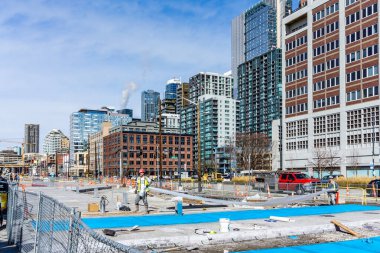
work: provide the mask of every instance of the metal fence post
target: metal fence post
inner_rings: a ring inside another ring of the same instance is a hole
[[[71,253],[72,251],[73,246],[74,228],[74,221],[75,213],[74,208],[71,208],[70,215],[69,225],[68,232],[68,240],[67,249],[67,253]]]
[[[36,224],[36,232],[34,244],[34,253],[37,253],[38,251],[38,245],[39,229],[40,222],[42,209],[42,196],[41,192],[39,192],[38,199],[39,199],[38,204],[38,208]]]

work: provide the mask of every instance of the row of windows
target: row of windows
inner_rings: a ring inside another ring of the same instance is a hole
[[[363,127],[369,129],[370,129],[374,126],[379,126],[380,119],[379,114],[379,106],[370,107],[356,110],[348,111],[347,114],[347,128],[351,130],[354,129],[359,129]],[[313,122],[314,134],[332,133],[336,133],[340,131],[340,113],[335,113],[337,114],[332,114],[313,118]],[[305,119],[286,123],[286,136],[287,138],[307,136],[308,134],[308,123],[307,119]]]
[[[373,14],[378,12],[378,8],[377,3],[374,4],[369,6],[363,9],[362,10],[361,12],[359,11],[352,14],[346,17],[346,25],[348,25],[355,22],[360,20],[361,16],[363,18],[365,18]]]
[[[361,71],[360,70],[349,73],[346,76],[346,81],[347,83],[351,82],[365,78],[370,77],[377,75],[378,75],[378,66],[376,65],[377,66],[372,66]]]
[[[286,107],[286,115],[302,112],[303,112],[308,110],[308,105],[307,103],[304,103],[300,104],[292,106]]]
[[[364,98],[371,97],[379,95],[379,88],[378,86],[374,86],[372,87],[366,88],[361,91],[361,90],[352,91],[347,93],[347,102],[358,100],[362,98],[362,97]],[[363,97],[362,95],[363,93]]]
[[[307,52],[303,53],[302,53],[294,57],[290,58],[286,60],[286,65],[287,67],[304,61],[307,60]]]
[[[307,35],[303,36],[291,42],[286,44],[286,51],[292,50],[293,49],[306,43],[307,43],[307,36],[305,36]]]
[[[346,7],[353,4],[359,0],[346,0]]]
[[[373,25],[365,28],[361,31],[357,31],[351,34],[346,36],[346,44],[347,44],[360,40],[361,38],[365,38],[374,34],[377,34],[378,32],[378,25],[376,24]]]
[[[290,74],[286,76],[286,81],[287,83],[295,81],[301,79],[305,77],[307,77],[307,69],[302,69],[304,70],[301,70],[297,72]]]
[[[321,99],[315,100],[314,103],[314,109],[322,108],[322,107],[334,105],[339,104],[339,95],[335,96],[333,96]]]
[[[302,95],[307,94],[307,86],[303,86],[301,87],[300,87],[296,89],[290,90],[286,92],[286,98],[293,98],[293,97]]]
[[[330,42],[325,45],[323,45],[313,49],[313,56],[315,57],[321,54],[325,53],[325,51],[328,52],[333,50],[337,48],[339,48],[339,40],[335,40]]]
[[[359,51],[353,52],[346,55],[346,63],[348,63],[356,61],[362,58],[368,57],[374,55],[378,53],[378,45],[374,45],[369,47],[368,47],[362,50],[362,54],[361,51]]]
[[[308,120],[306,119],[302,120],[300,120],[286,123],[286,135],[287,137],[306,136],[308,135]]]
[[[350,129],[355,129],[363,127],[370,127],[374,125],[379,125],[379,108],[380,107],[376,106],[375,107],[371,107],[357,110],[354,110],[347,112],[347,128]]]
[[[322,10],[318,12],[313,15],[313,20],[314,22],[319,20],[325,17],[338,11],[339,9],[339,3],[336,3],[332,5],[327,7],[325,10]]]
[[[366,17],[378,12],[378,8],[377,3],[374,4],[369,6],[363,9],[362,10],[362,18],[366,18]]]
[[[313,73],[316,74],[339,66],[339,58],[334,59],[330,60],[325,63],[323,63],[313,66]]]
[[[325,27],[320,28],[313,32],[313,39],[317,39],[325,35],[325,31],[326,33],[326,35],[336,30],[338,30],[339,26],[339,22],[337,21],[330,24],[329,24]]]
[[[333,87],[339,85],[340,81],[339,82],[339,77],[335,77],[325,80],[314,83],[313,90],[315,91],[324,90],[322,89]]]

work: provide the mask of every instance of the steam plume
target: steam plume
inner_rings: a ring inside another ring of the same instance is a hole
[[[136,83],[132,82],[131,82],[127,84],[125,89],[122,92],[122,108],[126,108],[127,105],[129,100],[130,95],[137,89],[137,87]]]

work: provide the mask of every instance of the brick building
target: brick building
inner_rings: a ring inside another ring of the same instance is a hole
[[[379,21],[378,0],[327,0],[317,1],[302,1],[301,8],[283,19],[283,78],[284,82],[283,93],[283,134],[284,160],[283,169],[306,169],[317,177],[318,163],[324,164],[324,174],[332,170],[347,176],[361,175],[366,176],[378,175],[380,168],[377,158],[379,147],[379,75],[378,70],[379,60],[378,47],[379,43],[378,26]]]
[[[104,163],[104,176],[120,176],[120,160],[122,161],[123,175],[129,177],[133,176],[138,174],[139,169],[143,168],[150,175],[156,175],[159,170],[159,133],[155,131],[147,132],[149,131],[131,130],[131,126],[120,126],[112,129],[109,135],[104,137],[103,141]],[[162,133],[162,176],[172,176],[177,175],[178,167],[178,155],[179,145],[181,148],[181,167],[183,173],[185,171],[193,175],[193,136],[181,134],[181,143],[179,143],[180,134],[176,133]],[[120,150],[122,150],[121,155],[121,160],[120,157]]]

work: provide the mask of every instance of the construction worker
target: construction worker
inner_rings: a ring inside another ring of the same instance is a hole
[[[136,195],[137,193],[135,201],[136,212],[140,211],[139,210],[139,203],[142,199],[145,207],[145,211],[148,215],[148,208],[147,193],[149,190],[149,188],[151,181],[146,175],[145,177],[145,173],[144,169],[140,169],[139,172],[140,176],[137,178],[137,182],[135,191]]]
[[[339,187],[337,183],[334,180],[333,176],[331,176],[329,177],[328,190],[328,194],[329,204],[331,205],[335,205],[336,203],[336,195],[339,189]]]

